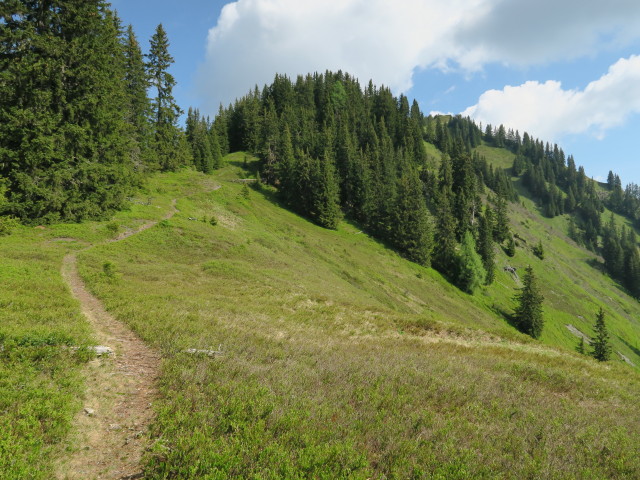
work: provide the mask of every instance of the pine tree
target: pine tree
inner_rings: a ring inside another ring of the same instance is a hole
[[[21,1],[3,2],[0,26],[0,146],[0,176],[8,180],[8,203],[4,210],[25,220],[36,219],[40,222],[63,220],[73,221],[104,216],[123,206],[132,184],[135,180],[129,155],[131,138],[130,129],[122,113],[126,111],[124,61],[116,18],[103,1],[85,1],[60,0],[55,2],[31,2]]]
[[[603,362],[609,360],[611,355],[611,346],[609,342],[609,336],[605,322],[605,315],[601,306],[596,317],[595,331],[596,335],[592,339],[592,349],[591,355],[596,359]]]
[[[459,288],[468,293],[473,294],[485,281],[487,273],[483,266],[482,260],[476,251],[476,244],[470,231],[465,231],[461,245],[460,253],[458,257],[458,265],[456,282]]]
[[[581,354],[586,354],[586,343],[584,337],[581,336],[576,347],[576,351]]]
[[[498,243],[502,243],[510,237],[509,232],[509,221],[507,211],[507,203],[505,198],[498,195],[495,199],[495,221],[494,238]]]
[[[336,229],[338,224],[341,219],[341,213],[339,205],[339,190],[334,167],[330,150],[327,148],[322,159],[317,159],[311,160],[310,184],[311,202],[310,209],[308,213],[314,221],[325,228]]]
[[[494,226],[492,210],[488,207],[485,207],[485,213],[480,218],[480,226],[478,232],[478,236],[477,249],[482,259],[483,265],[486,271],[485,284],[490,285],[495,279],[495,260],[494,244],[492,236]]]
[[[505,254],[509,257],[514,257],[516,252],[516,244],[513,235],[510,235],[504,248],[504,250]]]
[[[542,306],[544,298],[539,288],[535,275],[531,266],[528,266],[523,277],[523,286],[516,295],[515,299],[518,303],[514,313],[514,318],[516,326],[523,332],[534,338],[539,338],[542,332],[544,325]]]
[[[222,150],[220,145],[219,138],[217,131],[213,125],[212,125],[208,132],[208,138],[212,157],[213,167],[215,169],[221,168],[223,165],[223,159]]]
[[[395,201],[393,222],[395,227],[392,233],[392,244],[409,259],[424,266],[430,266],[432,245],[432,235],[429,216],[422,191],[422,186],[416,172],[408,168],[398,180],[397,185],[397,193]]]
[[[453,213],[453,201],[451,165],[447,155],[443,153],[440,166],[436,213],[436,227],[435,231],[437,240],[434,247],[434,254],[433,263],[440,272],[453,278],[456,256],[456,223]]]
[[[150,50],[148,55],[147,68],[151,85],[157,91],[152,103],[153,119],[155,138],[154,146],[156,153],[158,166],[161,170],[170,171],[190,162],[190,157],[185,137],[183,133],[177,125],[178,118],[183,112],[176,103],[172,91],[176,83],[174,77],[167,71],[174,61],[173,57],[169,54],[169,40],[163,27],[160,23],[150,41]]]
[[[532,250],[533,254],[541,260],[543,260],[545,256],[544,249],[543,245],[541,240],[540,240],[537,245],[533,246]]]
[[[144,59],[141,49],[131,25],[129,25],[123,42],[126,96],[127,104],[126,117],[133,130],[133,140],[131,154],[132,160],[137,169],[150,161],[151,135],[150,115],[151,107],[147,92],[149,86]]]

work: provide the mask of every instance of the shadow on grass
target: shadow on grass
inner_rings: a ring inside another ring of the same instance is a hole
[[[249,176],[252,178],[256,178],[259,171],[260,162],[247,153],[243,160],[230,160],[227,162],[228,164],[241,169]]]
[[[512,327],[517,330],[520,331],[517,324],[516,320],[514,317],[512,312],[507,311],[504,307],[495,304],[491,306],[491,310],[508,323]]]
[[[604,264],[597,259],[595,258],[590,258],[586,260],[586,263],[591,267],[597,270],[602,274],[606,274],[605,267],[604,269]],[[618,287],[622,288],[619,284]]]
[[[624,344],[634,353],[639,357],[640,357],[640,349],[636,346],[631,345],[627,340],[619,336],[618,335],[619,340]]]

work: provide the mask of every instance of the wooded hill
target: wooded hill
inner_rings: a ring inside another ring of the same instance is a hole
[[[348,74],[330,72],[298,77],[295,82],[279,74],[271,85],[250,93],[219,114],[216,121],[227,125],[229,149],[253,151],[262,159],[261,180],[276,187],[286,204],[321,225],[333,229],[343,215],[359,223],[364,229],[413,261],[433,266],[470,294],[482,284],[490,284],[494,277],[494,243],[513,256],[515,244],[506,213],[506,202],[519,201],[510,175],[522,181],[528,195],[536,200],[542,213],[549,218],[568,213],[570,238],[603,256],[605,269],[635,296],[640,296],[640,261],[634,227],[640,215],[638,186],[630,184],[623,193],[619,177],[612,173],[605,189],[587,176],[583,167],[577,167],[573,156],[566,157],[562,149],[513,130],[487,125],[484,130],[466,117],[424,117],[416,101],[410,105],[406,96],[394,97],[389,89],[368,84],[364,89]],[[478,151],[480,146],[496,147],[514,154],[509,168],[496,168]],[[625,216],[627,221],[617,223],[612,216],[601,220],[606,207]],[[437,147],[439,158],[429,158],[428,145]],[[540,255],[545,255],[542,243],[537,246]]]
[[[72,253],[87,289],[159,354],[160,364],[153,423],[141,434],[150,446],[135,475],[149,478],[636,478],[640,477],[639,426],[640,305],[637,301],[638,186],[623,186],[614,172],[606,185],[594,182],[558,147],[501,127],[482,127],[460,117],[424,117],[416,102],[369,83],[364,89],[348,74],[330,72],[291,79],[278,75],[272,85],[256,89],[210,119],[190,109],[184,132],[178,124],[179,109],[173,100],[168,38],[159,25],[145,58],[131,28],[124,30],[105,2],[90,0],[43,2],[8,0],[0,3],[0,174],[3,188],[0,233],[9,233],[16,217],[24,222],[0,240],[0,477],[53,479],[70,452],[87,450],[71,433],[87,395],[87,362],[93,359],[94,333],[59,269]],[[193,355],[214,348],[223,356]]]

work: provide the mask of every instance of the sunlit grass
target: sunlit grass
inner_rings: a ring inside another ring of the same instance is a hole
[[[548,259],[534,266],[545,287],[547,324],[543,342],[565,348],[551,349],[516,332],[497,312],[510,310],[516,282],[500,270],[496,284],[473,298],[455,289],[435,272],[406,261],[346,222],[336,232],[325,230],[279,207],[271,191],[251,191],[248,200],[232,178],[248,175],[240,170],[244,153],[227,158],[235,164],[214,177],[223,187],[215,191],[202,185],[207,177],[192,173],[156,177],[149,189],[164,206],[176,195],[179,212],[174,218],[124,241],[95,248],[80,254],[81,273],[109,309],[160,350],[165,358],[153,435],[155,442],[146,460],[149,478],[583,478],[623,478],[640,474],[640,459],[636,440],[640,402],[637,373],[619,363],[604,366],[571,352],[572,338],[563,323],[575,315],[587,316],[593,306],[586,295],[621,295],[605,277],[598,277],[578,260],[590,254],[565,243],[563,236],[548,239]],[[554,225],[542,219],[526,204],[511,211],[517,229],[528,243],[542,235],[555,235]],[[184,348],[221,348],[225,355],[212,358],[185,355]],[[524,245],[513,260],[499,255],[498,263],[527,264],[535,259]],[[102,264],[111,261],[117,273],[116,281],[103,275]],[[612,331],[626,320],[612,311]],[[628,301],[624,305],[635,314],[637,307]]]

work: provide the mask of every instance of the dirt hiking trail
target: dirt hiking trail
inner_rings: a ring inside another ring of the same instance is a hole
[[[96,341],[101,345],[110,347],[115,353],[100,356],[89,362],[84,371],[86,394],[82,411],[76,414],[70,442],[74,449],[57,465],[57,478],[62,480],[123,479],[142,478],[141,459],[148,442],[148,427],[153,418],[152,403],[157,396],[156,383],[159,373],[160,355],[146,344],[124,324],[107,312],[100,300],[89,292],[78,272],[77,265],[77,253],[70,253],[64,257],[61,272],[73,295],[80,303],[82,311],[94,330]],[[136,230],[128,230],[109,242],[119,241],[152,227],[159,222],[146,222]],[[177,212],[173,199],[170,212],[163,219],[169,219]]]

